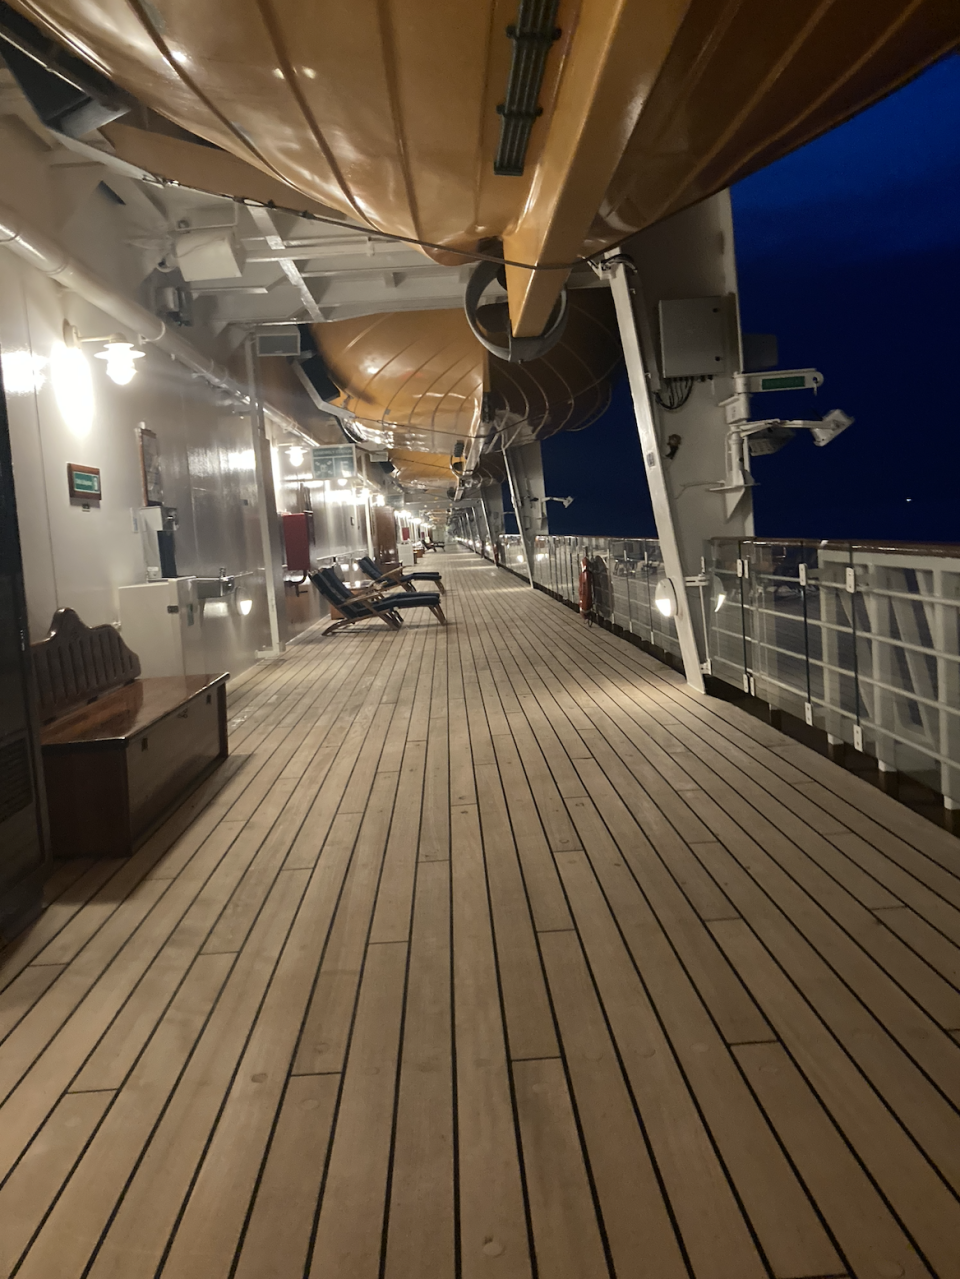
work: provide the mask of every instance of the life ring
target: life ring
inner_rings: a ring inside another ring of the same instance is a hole
[[[581,565],[579,579],[579,610],[582,616],[588,617],[592,611],[593,602],[592,595],[592,577],[587,558],[584,556],[581,560]]]

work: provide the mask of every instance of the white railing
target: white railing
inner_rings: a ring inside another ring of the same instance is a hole
[[[960,809],[960,548],[835,542],[718,540],[713,543],[714,601],[724,594],[724,603],[711,613],[710,656],[712,673],[825,730],[834,742],[847,742],[876,757],[881,769],[914,776],[943,795],[946,806]]]
[[[943,796],[946,807],[960,810],[960,547],[832,542],[717,539],[707,549],[707,585],[702,601],[710,673],[825,731],[832,743],[846,742],[876,758],[881,770],[912,776]],[[594,613],[679,660],[675,625],[654,607],[655,590],[664,575],[657,540],[544,536],[536,540],[533,569],[535,583],[573,604],[578,602],[580,565],[585,556],[590,564]],[[526,566],[519,536],[502,536],[496,549],[501,564],[525,578]]]
[[[679,660],[680,652],[674,619],[665,617],[655,608],[654,599],[657,586],[665,577],[658,542],[654,539],[625,539],[549,536],[535,539],[533,574],[536,584],[570,602],[578,605],[581,561],[586,558],[589,564],[594,613],[614,626],[629,632]],[[498,540],[500,564],[526,578],[526,567],[521,540],[518,535],[504,535]]]

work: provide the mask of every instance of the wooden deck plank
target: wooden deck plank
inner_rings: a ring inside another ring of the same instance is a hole
[[[64,969],[65,965],[27,966],[0,994],[0,1043],[12,1031]]]
[[[293,1074],[316,1074],[342,1071],[367,948],[372,918],[393,810],[398,780],[398,774],[382,774],[376,779],[356,842],[336,910],[328,944],[316,980],[293,1067]]]
[[[230,971],[231,959],[225,956],[200,958],[160,1023],[148,1049],[84,1153],[67,1186],[33,1244],[19,1273],[49,1279],[58,1274],[81,1273],[94,1251],[131,1174]]]
[[[0,1198],[0,1272],[41,1279],[364,1277],[693,1279],[960,1278],[960,843],[732,705],[692,693],[677,673],[475,556],[445,555],[447,629],[430,620],[322,639],[316,627],[227,686],[233,753],[127,860],[58,867],[45,914],[0,954]]]
[[[158,1125],[153,1129],[139,1163],[96,1253],[89,1274],[97,1279],[124,1279],[132,1273],[149,1273],[157,1268],[169,1245],[184,1202],[234,1074],[249,1033],[306,886],[307,871],[283,871],[256,925],[251,944],[237,961]],[[207,956],[204,961],[212,965],[230,963],[230,956]]]
[[[456,1059],[460,1260],[463,1279],[494,1274],[510,1279],[531,1279],[532,1274],[520,1162],[489,908],[486,895],[479,817],[475,806],[457,807],[451,813],[451,851],[454,1029]]]
[[[919,1071],[907,1065],[906,1051],[948,1097],[960,1098],[960,1072],[953,1044],[941,1033],[936,1020],[897,986],[866,949],[862,949],[762,855],[762,849],[733,828],[724,835],[727,851],[712,858],[712,866],[726,892],[738,905],[741,913],[800,983],[810,982],[818,1008],[848,1041],[856,1056],[867,1048],[874,1068],[901,1102],[926,1126],[938,1146],[946,1130],[956,1127],[957,1114],[944,1109],[940,1122],[933,1117],[942,1108],[932,1095],[922,1103],[919,1098],[929,1086]],[[956,993],[929,968],[925,985],[928,995],[941,990],[949,997],[944,1009],[934,1004],[931,1013],[949,1016]],[[877,921],[867,944],[882,952],[891,939],[908,955],[913,954]],[[879,1023],[887,1033],[876,1038],[870,1029]],[[960,1174],[960,1164],[951,1159],[956,1174]]]
[[[781,1044],[738,1045],[733,1051],[758,1099],[811,1192],[854,1275],[901,1275],[909,1279],[921,1279],[929,1274],[898,1222],[829,1118]]]
[[[960,1220],[960,1204],[864,1078],[742,921],[722,921],[709,925],[727,953],[738,966],[798,1066],[912,1236],[923,1241],[922,1248],[938,1275],[945,1277],[960,1274],[960,1254],[956,1249]]]
[[[407,943],[381,943],[369,947],[359,998],[313,1249],[310,1279],[376,1279],[380,1272],[383,1226],[385,1212],[407,955]]]
[[[536,1261],[540,1272],[562,1279],[608,1279],[609,1273],[564,1071],[559,1058],[513,1062],[513,1070]]]
[[[600,823],[597,813],[581,810],[579,820],[584,847],[687,1082],[775,1275],[828,1274],[841,1270],[836,1253],[820,1227],[811,1206],[744,1085],[734,1061],[704,1006],[694,982],[698,976],[701,989],[708,983],[709,956],[691,971],[689,961],[685,972],[639,888],[624,877],[620,852]],[[737,984],[707,988],[719,1009],[721,1026],[731,1002],[747,1037],[753,1041],[773,1039],[770,1028],[729,968],[721,967]]]
[[[452,1279],[456,1272],[456,1233],[450,929],[450,862],[424,862],[417,869],[415,898],[394,1141],[384,1279]]]
[[[93,899],[103,887],[123,866],[119,859],[104,859],[95,863],[74,883],[70,892],[62,895],[50,906],[30,929],[24,931],[0,952],[0,989],[4,989],[13,980],[50,945],[81,911],[85,904]]]
[[[510,1055],[512,1059],[553,1057],[560,1055],[537,945],[537,941],[518,856],[512,836],[498,771],[491,765],[477,767],[477,787],[487,880]]]
[[[112,1091],[64,1096],[41,1128],[0,1192],[0,1275],[11,1275],[51,1205],[55,1201],[87,1143],[114,1097]]]
[[[288,1082],[240,1251],[234,1279],[302,1279],[309,1253],[315,1215],[340,1085],[340,1075],[292,1076]]]
[[[685,1279],[688,1273],[651,1157],[577,936],[572,930],[545,934],[541,943],[575,1098],[615,1273],[643,1279]]]
[[[248,1039],[179,1224],[163,1270],[172,1278],[197,1279],[201,1276],[228,1277],[297,1044],[316,975],[324,952],[336,894],[349,854],[343,850],[339,864],[322,857],[310,879]],[[365,851],[359,846],[365,838],[361,830],[354,867],[359,865]]]
[[[560,854],[559,861],[600,998],[610,1024],[686,1250],[696,1275],[708,1279],[743,1279],[767,1272],[672,1050],[619,933],[610,927],[610,914],[584,852]]]
[[[599,802],[604,822],[591,801],[570,801],[571,814],[588,850],[604,856],[609,867],[619,870],[624,863],[646,897],[660,925],[728,1042],[747,1042],[769,1038],[771,1032],[731,968],[710,943],[699,919],[617,796],[604,796]],[[736,917],[736,912],[730,907],[712,913],[714,918]],[[603,793],[596,778],[592,778],[595,793]],[[615,900],[619,900],[619,893],[614,886]]]
[[[400,765],[397,792],[370,935],[370,942],[409,941],[418,853],[426,753],[424,741],[408,742]]]

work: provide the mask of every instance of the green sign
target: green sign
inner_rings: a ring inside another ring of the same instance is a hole
[[[350,444],[317,447],[313,449],[312,454],[314,478],[325,480],[351,479],[357,475],[355,452],[354,446]]]
[[[75,491],[100,495],[100,478],[98,474],[91,472],[87,472],[80,470],[74,470],[73,475],[73,486]]]
[[[806,377],[794,375],[791,376],[762,378],[761,383],[761,391],[767,391],[790,389],[801,389],[807,386]]]

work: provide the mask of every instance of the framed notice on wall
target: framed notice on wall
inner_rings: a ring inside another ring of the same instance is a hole
[[[101,500],[101,481],[99,468],[72,464],[67,465],[69,490],[71,498],[81,499],[88,502]]]
[[[139,432],[139,438],[144,506],[162,505],[162,483],[161,478],[159,445],[156,433],[141,425]]]
[[[355,478],[357,474],[356,453],[354,444],[340,444],[316,447],[312,451],[313,475],[315,479],[334,480]]]

